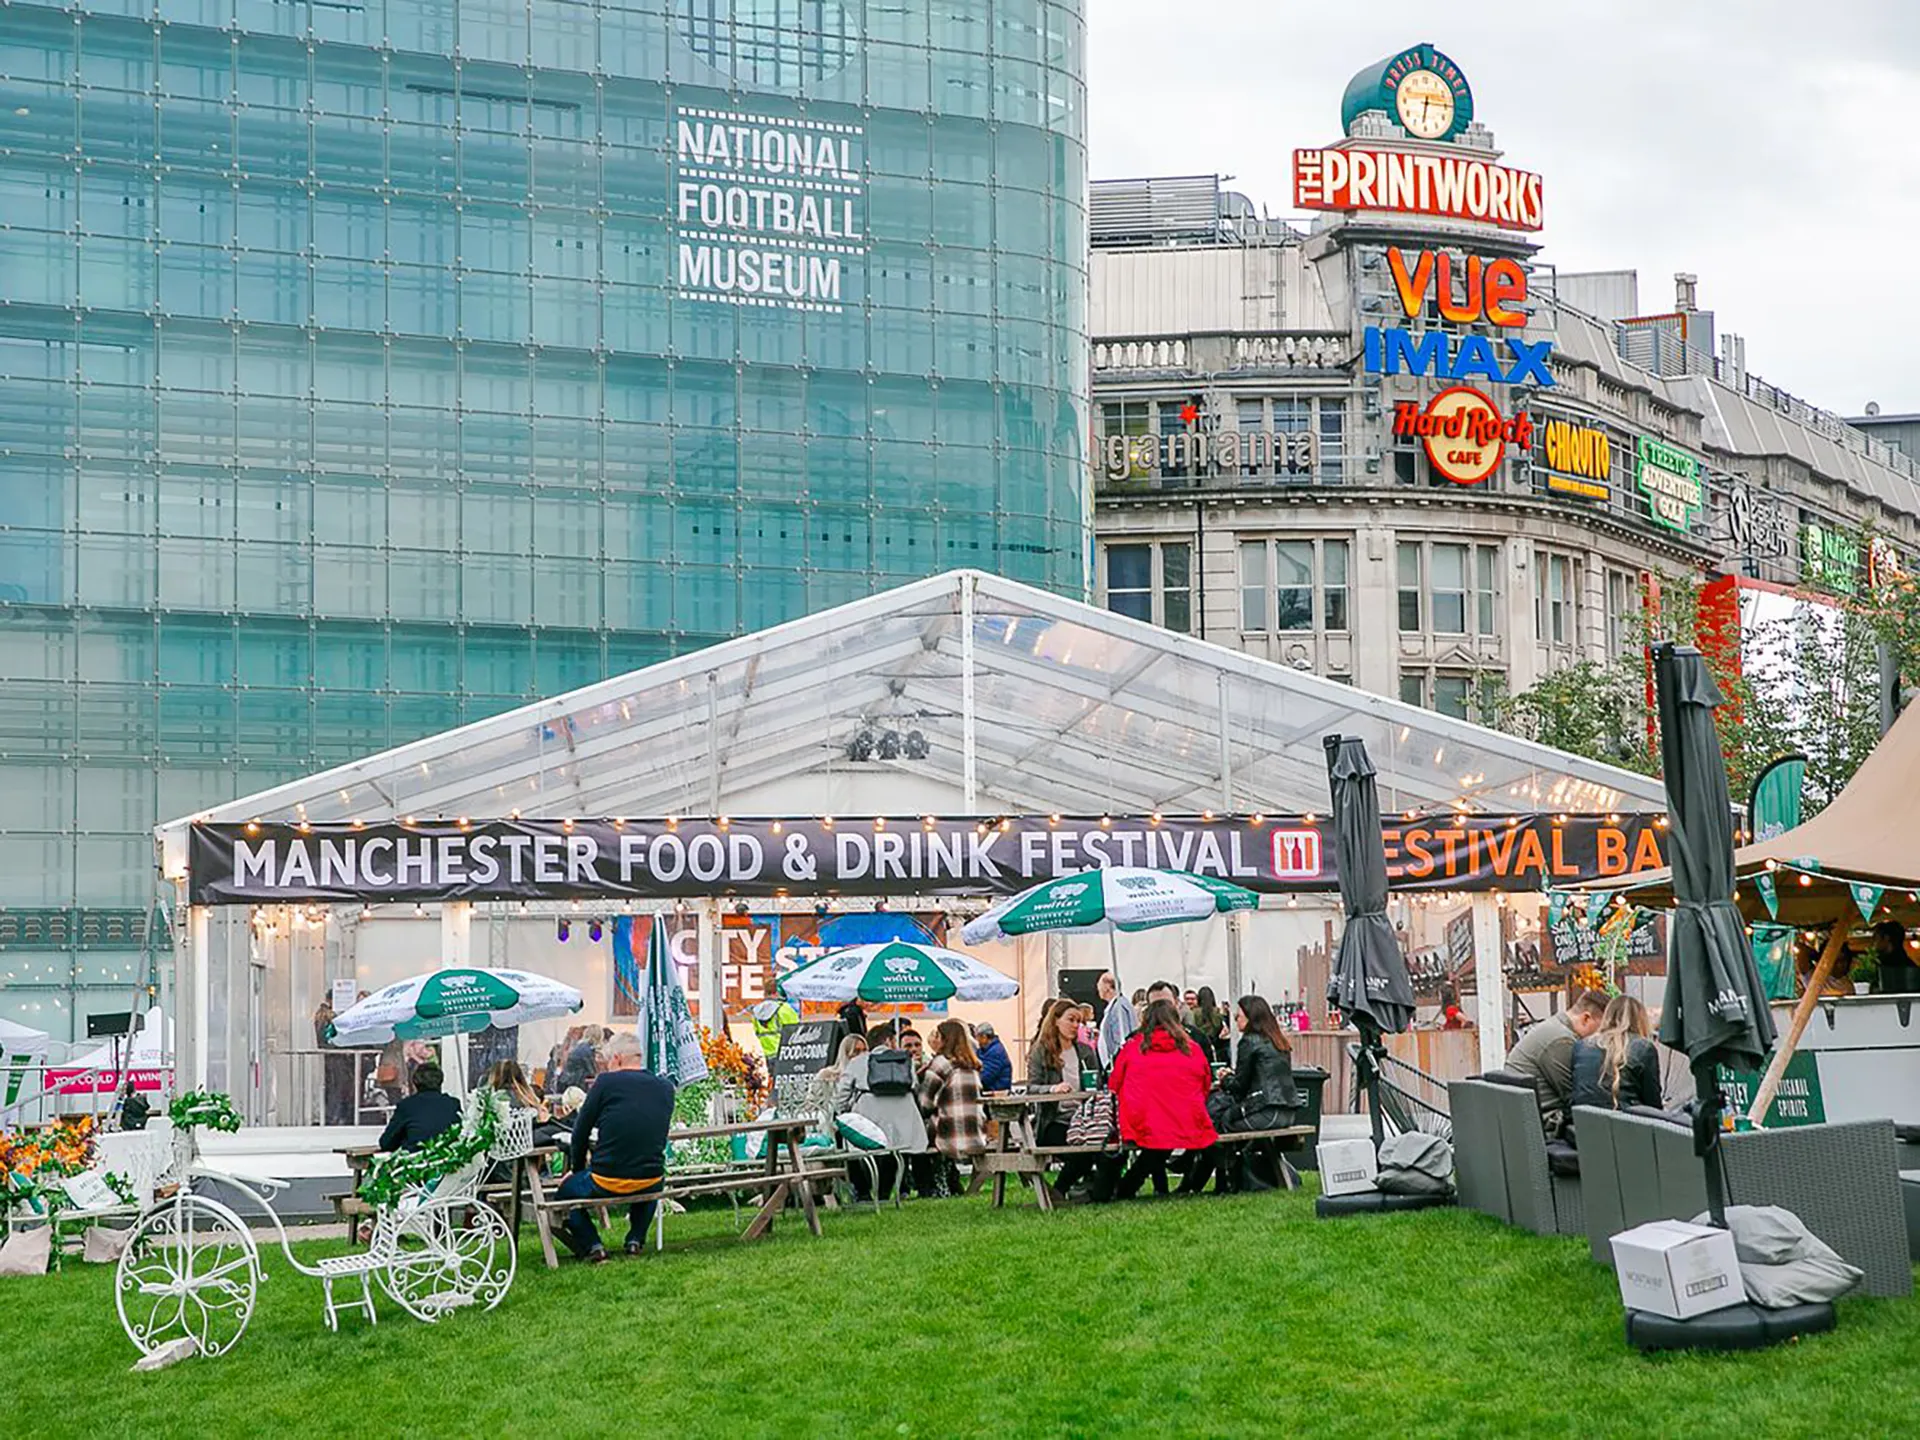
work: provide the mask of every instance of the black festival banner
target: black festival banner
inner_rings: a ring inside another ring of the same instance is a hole
[[[661,901],[703,897],[1000,897],[1057,876],[1095,866],[1120,865],[1186,870],[1273,894],[1325,891],[1338,884],[1332,826],[1324,817],[1023,817],[996,818],[531,820],[345,825],[223,824],[193,826],[189,852],[189,902],[198,905],[532,900]],[[1391,878],[1396,890],[1529,891],[1661,868],[1666,862],[1664,816],[1444,815],[1382,821]]]

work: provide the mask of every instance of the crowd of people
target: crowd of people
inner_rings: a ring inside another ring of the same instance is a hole
[[[1072,1146],[1052,1184],[1059,1198],[1103,1201],[1134,1196],[1149,1184],[1167,1194],[1179,1172],[1178,1193],[1271,1188],[1278,1176],[1262,1175],[1233,1135],[1288,1127],[1300,1103],[1292,1075],[1289,1033],[1267,1001],[1249,994],[1227,1009],[1207,987],[1183,994],[1161,981],[1126,998],[1110,972],[1098,982],[1104,1008],[1065,998],[1048,999],[1026,1053],[1025,1089],[1061,1096],[1035,1108],[1040,1146]],[[813,1081],[804,1102],[829,1137],[846,1115],[861,1117],[879,1143],[873,1167],[855,1166],[848,1176],[858,1199],[910,1183],[923,1199],[961,1194],[964,1166],[975,1164],[994,1140],[984,1097],[1018,1088],[1012,1058],[993,1025],[942,1018],[925,1033],[904,1019],[852,1030]],[[485,1082],[534,1115],[536,1143],[564,1146],[568,1165],[557,1196],[626,1204],[628,1253],[639,1251],[664,1179],[674,1094],[671,1082],[645,1069],[638,1043],[599,1025],[571,1029],[549,1056],[545,1094],[512,1058],[493,1063]],[[384,1151],[417,1149],[460,1123],[460,1105],[444,1092],[441,1068],[429,1058],[411,1067],[411,1092],[398,1102],[379,1143]],[[569,1211],[562,1236],[575,1255],[596,1263],[608,1253],[587,1208]],[[1072,1136],[1084,1106],[1112,1114],[1092,1142]],[[856,1002],[839,1017],[850,1026],[867,1018]]]

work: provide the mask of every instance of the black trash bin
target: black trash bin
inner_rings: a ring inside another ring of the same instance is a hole
[[[1317,1170],[1317,1152],[1323,1108],[1323,1090],[1331,1075],[1324,1068],[1308,1065],[1295,1065],[1292,1072],[1296,1088],[1301,1095],[1301,1104],[1296,1113],[1296,1124],[1312,1126],[1314,1133],[1298,1152],[1290,1152],[1289,1156],[1298,1170]]]

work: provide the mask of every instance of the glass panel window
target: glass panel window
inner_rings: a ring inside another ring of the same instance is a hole
[[[1107,546],[1107,604],[1110,611],[1148,622],[1152,621],[1152,546],[1145,544]]]
[[[1550,638],[1554,644],[1566,644],[1571,640],[1573,627],[1572,618],[1573,597],[1572,564],[1569,558],[1564,556],[1550,556],[1548,566],[1548,601]]]
[[[1240,547],[1241,563],[1241,624],[1244,631],[1263,632],[1267,629],[1268,557],[1268,541],[1243,541]]]
[[[1201,427],[1197,421],[1191,427],[1183,416],[1189,402],[1180,400],[1170,400],[1159,403],[1158,412],[1164,475],[1171,478],[1186,478],[1198,472],[1194,460],[1196,434]]]
[[[1319,402],[1318,427],[1319,449],[1319,479],[1324,483],[1340,483],[1344,477],[1345,401],[1336,399],[1324,399]]]
[[[1344,631],[1348,629],[1348,578],[1349,542],[1342,540],[1328,540],[1322,544],[1322,591],[1324,628],[1329,631]]]
[[[1314,624],[1313,601],[1313,546],[1311,542],[1277,542],[1275,549],[1276,617],[1277,629],[1281,631],[1311,630]]]
[[[1271,457],[1264,439],[1266,429],[1265,412],[1265,401],[1260,399],[1239,399],[1236,408],[1238,430],[1241,442],[1241,473],[1250,477],[1272,473]],[[1264,465],[1259,463],[1264,459],[1268,462]]]
[[[1419,544],[1414,542],[1400,542],[1397,548],[1399,629],[1403,633],[1418,633],[1422,628],[1421,556]]]
[[[1433,708],[1440,713],[1460,719],[1468,719],[1471,682],[1471,678],[1465,675],[1441,674],[1435,676],[1433,690]]]
[[[1192,633],[1192,546],[1187,543],[1168,543],[1161,546],[1162,614],[1165,628],[1180,633]]]
[[[1431,547],[1430,564],[1432,602],[1432,628],[1438,633],[1454,635],[1466,633],[1468,546],[1452,544],[1436,544]]]
[[[1477,633],[1486,637],[1496,634],[1495,616],[1496,612],[1495,585],[1498,550],[1493,546],[1477,546],[1476,551],[1476,580],[1475,593]]]
[[[1610,569],[1607,573],[1607,645],[1609,658],[1618,659],[1626,654],[1629,644],[1628,637],[1631,618],[1639,609],[1638,588],[1633,575],[1629,572]]]
[[[1399,697],[1402,702],[1419,706],[1426,705],[1425,674],[1419,671],[1402,671],[1399,682]]]

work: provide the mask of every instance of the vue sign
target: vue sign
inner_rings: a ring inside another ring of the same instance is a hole
[[[1524,327],[1528,316],[1516,307],[1525,304],[1529,295],[1527,273],[1517,261],[1506,258],[1488,261],[1476,256],[1464,257],[1455,270],[1455,258],[1442,251],[1419,251],[1411,263],[1398,247],[1389,247],[1386,257],[1405,313],[1411,320],[1424,318],[1429,298],[1436,300],[1441,319],[1459,324],[1486,322],[1501,327]],[[1454,301],[1456,273],[1463,279],[1464,302]]]

